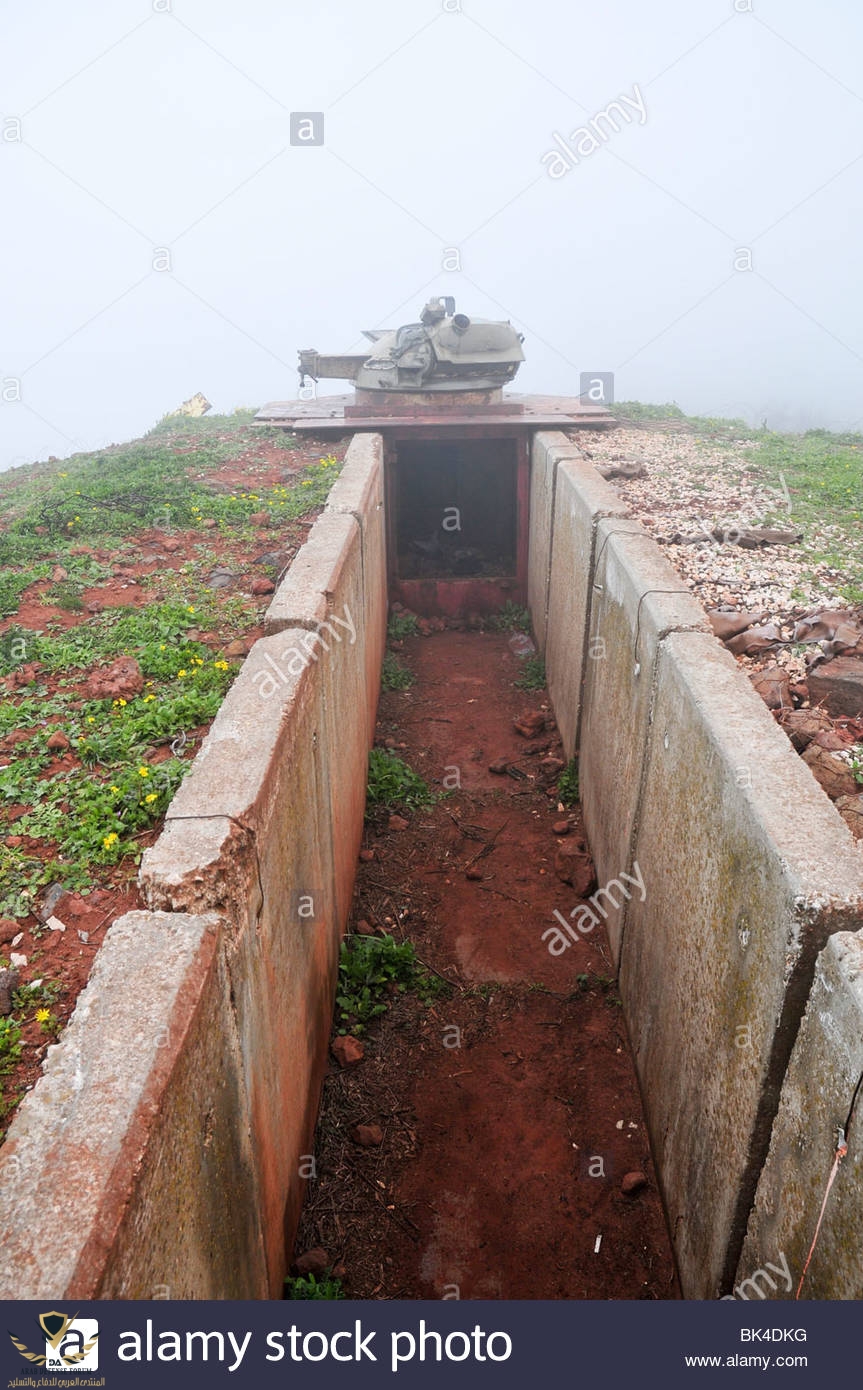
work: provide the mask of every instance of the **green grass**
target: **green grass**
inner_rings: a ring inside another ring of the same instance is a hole
[[[415,992],[424,1004],[450,990],[446,982],[428,972],[417,960],[414,946],[410,941],[398,942],[391,936],[357,936],[348,937],[341,946],[336,1004],[336,1018],[339,1033],[361,1035],[369,1023],[386,1012],[393,996],[409,990]]]
[[[501,610],[488,621],[493,630],[513,632],[517,631],[530,632],[530,615],[527,609],[508,600]]]
[[[546,674],[544,660],[540,655],[527,656],[523,662],[520,676],[515,682],[516,688],[528,691],[543,689],[546,684]]]
[[[416,635],[418,628],[418,621],[416,615],[409,613],[405,614],[395,613],[390,616],[387,630],[390,640],[401,640]]]
[[[383,691],[396,691],[408,689],[415,683],[415,676],[408,668],[400,663],[394,654],[388,651],[384,657],[381,678],[381,686]]]
[[[284,1282],[287,1299],[296,1300],[340,1300],[344,1298],[344,1294],[341,1279],[328,1276],[323,1277],[320,1281],[312,1274],[305,1276],[287,1277]]]
[[[571,807],[578,803],[579,793],[579,776],[577,759],[572,759],[558,778],[557,789],[558,799],[563,805]]]
[[[367,811],[382,807],[391,809],[401,807],[413,809],[434,804],[435,796],[425,781],[394,753],[384,749],[374,748],[369,755],[369,771],[367,791]]]

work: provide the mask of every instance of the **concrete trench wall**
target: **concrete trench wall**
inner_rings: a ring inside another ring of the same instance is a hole
[[[372,738],[386,631],[386,581],[382,440],[377,435],[356,435],[323,512],[273,599],[264,636],[251,650],[168,812],[162,836],[142,860],[140,881],[150,911],[130,913],[112,926],[61,1042],[50,1049],[44,1075],[22,1103],[0,1156],[0,1298],[278,1298],[302,1201],[330,1030],[338,948],[348,916],[363,820],[367,757]]]
[[[529,598],[535,632],[545,656],[550,692],[568,757],[578,751],[582,801],[607,923],[684,1292],[695,1299],[722,1296],[784,1251],[799,1278],[830,1170],[835,1122],[846,1117],[863,1063],[860,1042],[863,862],[848,830],[734,662],[709,631],[703,612],[618,496],[558,433],[534,437]],[[861,1110],[805,1296],[838,1298],[861,1297],[863,1098]],[[821,1090],[813,1104],[810,1076]]]
[[[234,1298],[278,1296],[301,1202],[327,1048],[338,946],[349,910],[386,632],[386,573],[382,440],[358,434],[325,509],[274,597],[266,622],[140,870],[149,911],[128,914],[112,926],[69,1025],[15,1119],[0,1155],[0,1298]],[[620,500],[561,434],[537,434],[532,456],[529,602],[567,755],[579,752],[582,799],[622,994],[685,1295],[710,1298],[755,1286],[775,1298],[790,1291],[763,1279],[786,1258],[796,1284],[808,1251],[833,1159],[836,1125],[845,1122],[863,1066],[863,865],[849,832],[730,657],[713,638],[700,608]],[[802,1296],[862,1298],[863,1095]]]

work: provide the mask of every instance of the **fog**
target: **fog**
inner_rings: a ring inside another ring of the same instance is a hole
[[[297,395],[296,349],[359,350],[362,329],[412,322],[430,294],[450,294],[468,315],[510,319],[526,337],[518,390],[576,395],[581,372],[613,372],[616,400],[676,401],[687,413],[734,415],[777,428],[849,428],[863,423],[860,225],[863,218],[863,10],[852,0],[607,0],[602,4],[504,0],[243,0],[36,0],[28,5],[3,0],[1,134],[3,286],[0,328],[0,468],[134,437],[198,390],[220,411]]]

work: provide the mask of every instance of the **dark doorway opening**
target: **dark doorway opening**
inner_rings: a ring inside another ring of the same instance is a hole
[[[518,453],[515,439],[502,439],[399,442],[395,464],[395,532],[397,577],[409,580],[502,578],[516,576],[518,560]]]

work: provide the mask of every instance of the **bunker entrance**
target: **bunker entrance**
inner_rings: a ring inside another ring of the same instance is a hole
[[[527,451],[523,440],[514,435],[475,439],[451,436],[391,440],[387,452],[390,596],[424,615],[464,616],[471,612],[490,613],[509,601],[525,601],[528,527]]]

